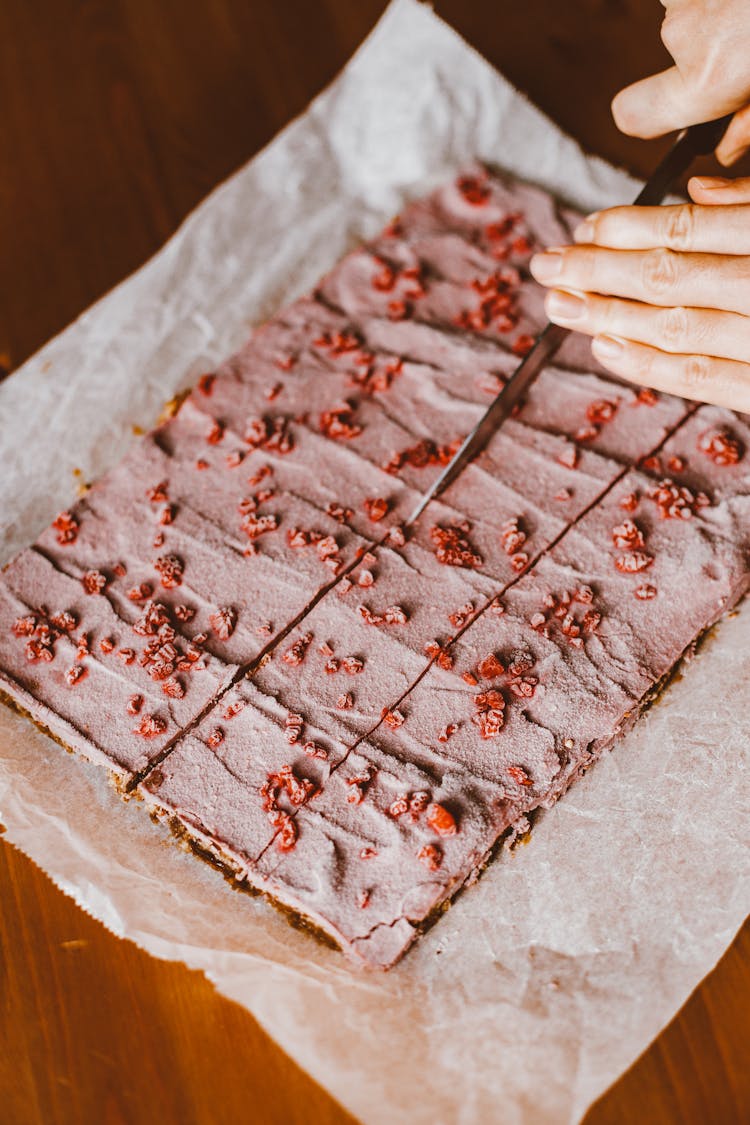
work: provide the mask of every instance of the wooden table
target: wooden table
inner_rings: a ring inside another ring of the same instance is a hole
[[[384,9],[384,0],[139,0],[4,0],[0,10],[0,135],[4,145],[0,186],[0,365],[9,371],[157,249],[187,213],[214,185],[254,154],[332,78]],[[147,1125],[151,1122],[231,1125],[235,1122],[340,1124],[352,1119],[283,1054],[244,1010],[218,997],[203,977],[176,964],[158,962],[88,918],[19,852],[0,845],[0,1120],[6,1125]],[[553,117],[589,148],[646,174],[660,146],[621,138],[609,118],[608,99],[621,85],[664,64],[657,0],[582,0],[566,5],[552,0],[437,0],[436,9]],[[660,1038],[587,1116],[588,1125],[634,1122],[724,1123],[750,1120],[750,1081],[746,1045],[750,1038],[750,931],[748,927]]]

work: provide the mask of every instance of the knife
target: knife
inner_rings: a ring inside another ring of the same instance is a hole
[[[490,438],[509,415],[548,361],[552,358],[571,330],[548,322],[532,349],[522,361],[448,464],[419,502],[418,506],[406,522],[406,526],[413,524],[423,512],[429,502],[441,494],[484,447]],[[694,125],[682,130],[634,201],[634,205],[649,206],[660,204],[678,177],[686,171],[696,156],[712,152],[718,144],[733,115],[729,114],[720,119]]]

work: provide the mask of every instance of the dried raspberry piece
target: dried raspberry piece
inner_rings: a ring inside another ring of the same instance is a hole
[[[169,500],[168,493],[168,481],[164,480],[156,485],[146,490],[145,496],[152,504],[159,503],[165,503]]]
[[[659,457],[655,455],[651,455],[642,459],[641,464],[646,471],[658,474],[661,474],[662,470],[661,463]]]
[[[210,396],[212,392],[213,387],[216,377],[215,373],[205,373],[198,378],[197,386],[201,393],[206,396]]]
[[[520,552],[520,553],[513,555],[511,559],[511,565],[513,570],[517,573],[519,573],[525,569],[529,562],[529,558],[528,554],[524,552]]]
[[[587,585],[582,585],[575,590],[573,596],[573,600],[581,604],[592,604],[594,595],[592,588]]]
[[[586,417],[592,423],[597,425],[609,422],[613,419],[617,411],[618,403],[607,400],[598,400],[589,404],[586,410]]]
[[[340,523],[344,523],[352,519],[354,513],[352,509],[332,502],[327,505],[327,514]]]
[[[657,588],[647,583],[636,588],[634,592],[635,596],[640,600],[650,600],[657,596]]]
[[[217,419],[212,420],[206,435],[205,439],[208,444],[215,445],[220,443],[223,438],[225,430],[224,424]]]
[[[334,658],[329,658],[324,666],[324,670],[326,674],[336,674],[340,669],[340,663],[338,659]]]
[[[84,590],[86,594],[91,595],[101,594],[107,584],[107,577],[99,571],[95,570],[89,570],[82,576],[81,581]]]
[[[150,598],[153,593],[153,588],[150,583],[145,583],[135,586],[126,592],[128,599],[137,603],[145,601]]]
[[[384,518],[388,511],[388,501],[383,498],[366,498],[363,504],[368,518],[373,522],[379,522]]]
[[[57,542],[61,545],[69,545],[76,541],[80,525],[77,519],[68,511],[64,511],[59,513],[52,523],[52,527],[57,531]]]
[[[203,458],[197,458],[195,464],[196,470],[200,471],[204,471],[210,469],[210,465],[208,461]]]
[[[507,768],[508,775],[518,784],[525,787],[531,787],[533,782],[523,767],[514,765],[512,765]]]
[[[371,284],[374,289],[381,292],[388,292],[394,289],[398,276],[398,271],[386,262],[381,259],[375,259],[381,269],[371,279]]]
[[[162,587],[169,589],[174,588],[181,585],[184,571],[184,565],[180,558],[174,555],[168,554],[157,558],[154,562],[154,567],[160,576]]]
[[[351,710],[354,704],[354,699],[351,693],[345,693],[338,698],[336,702],[336,707],[341,710]]]
[[[225,736],[223,730],[216,726],[209,734],[206,739],[206,742],[209,747],[214,749],[223,743]]]
[[[442,646],[436,641],[427,641],[424,646],[424,650],[430,659],[435,661],[439,666],[445,670],[451,670],[454,662],[453,658],[446,648]]]
[[[593,424],[581,427],[574,435],[574,441],[581,443],[588,443],[594,441],[599,434],[600,430],[598,426]]]
[[[474,603],[468,602],[452,613],[447,616],[454,628],[461,629],[474,614]]]
[[[172,677],[171,677],[161,684],[163,693],[169,697],[178,699],[184,697],[185,691],[184,687],[180,681]]]
[[[437,737],[439,742],[446,743],[458,728],[456,724],[451,723],[442,728]]]
[[[357,585],[362,588],[370,588],[374,585],[375,577],[370,569],[363,569],[358,572],[357,581]]]
[[[676,484],[671,480],[666,478],[648,492],[648,498],[656,503],[661,518],[689,519],[709,503],[708,497],[703,492],[695,494],[688,488]]]
[[[312,631],[302,635],[289,646],[282,656],[283,661],[291,666],[299,666],[303,661],[313,637]]]
[[[683,471],[686,467],[686,463],[685,459],[679,456],[670,456],[667,461],[667,469],[673,473],[678,473]]]
[[[625,520],[622,524],[616,526],[612,531],[612,537],[614,545],[619,549],[636,550],[641,550],[645,545],[644,537],[642,533],[632,520]]]
[[[37,626],[37,618],[32,614],[17,618],[11,627],[11,631],[16,638],[32,636]]]
[[[479,663],[477,670],[480,677],[486,679],[492,679],[504,674],[505,670],[504,666],[493,652],[491,653]]]
[[[509,675],[514,676],[520,676],[525,674],[533,669],[535,662],[534,658],[529,652],[522,649],[514,649],[511,654],[507,670]]]
[[[84,657],[90,654],[90,643],[88,634],[84,633],[80,635],[77,644],[77,649],[75,659],[78,661],[82,660]]]
[[[462,528],[451,526],[435,526],[430,529],[430,537],[435,546],[435,555],[442,564],[466,568],[475,568],[483,565],[483,559],[472,547]]]
[[[528,355],[535,345],[535,341],[534,337],[528,334],[520,334],[513,343],[511,349],[516,356],[523,357]]]
[[[408,617],[405,611],[398,605],[393,605],[386,608],[383,613],[383,619],[386,624],[395,625],[404,625],[408,622]]]
[[[718,466],[726,466],[738,463],[742,458],[744,450],[738,439],[726,428],[708,430],[700,435],[697,445],[698,450],[706,455]]]
[[[361,673],[364,669],[364,661],[356,657],[351,656],[349,657],[345,657],[341,662],[341,666],[346,673],[350,675],[356,675]]]
[[[371,889],[365,889],[360,892],[358,899],[358,907],[363,910],[369,906],[371,895]]]
[[[313,340],[313,345],[322,350],[327,350],[333,355],[339,355],[358,350],[361,343],[360,338],[354,333],[350,331],[345,332],[337,331],[335,332],[325,332],[319,337]]]
[[[533,697],[538,683],[538,678],[531,676],[521,676],[510,681],[508,687],[512,694],[518,698],[528,699]]]
[[[658,402],[659,398],[658,393],[650,388],[643,387],[637,392],[636,401],[633,405],[641,404],[650,406],[654,406]]]
[[[624,511],[633,512],[638,508],[638,494],[632,491],[623,497],[620,502],[620,506]]]
[[[229,721],[242,711],[246,705],[243,700],[237,700],[227,706],[223,713],[224,720]]]
[[[429,439],[422,439],[413,446],[394,454],[391,458],[383,467],[385,471],[393,475],[397,473],[405,464],[417,468],[422,468],[434,465],[447,465],[461,444],[461,439],[457,439],[450,444],[438,445]]]
[[[502,525],[501,532],[501,539],[503,548],[508,555],[514,555],[522,548],[526,541],[527,536],[520,526],[520,517],[515,517],[508,520]]]
[[[389,319],[396,321],[406,319],[411,315],[412,309],[410,304],[406,301],[402,299],[395,299],[388,302],[387,311]]]
[[[430,793],[426,791],[416,791],[409,797],[409,810],[413,818],[419,817],[427,808],[430,802]]]
[[[134,650],[130,648],[123,648],[118,650],[117,655],[118,658],[123,664],[128,665],[132,664],[135,660],[136,655]]]
[[[184,623],[191,621],[194,617],[196,612],[195,608],[182,604],[178,604],[173,607],[174,616],[180,621]]]
[[[223,641],[227,641],[234,631],[237,619],[237,612],[231,607],[221,607],[213,614],[209,618],[209,622],[214,633]]]
[[[350,440],[362,433],[362,427],[354,422],[354,408],[348,403],[343,403],[332,410],[321,413],[319,423],[321,432],[326,436],[334,440]]]
[[[442,861],[442,854],[436,846],[431,844],[426,844],[417,853],[418,860],[426,866],[431,871],[436,871],[440,868]]]
[[[406,538],[404,530],[400,525],[395,525],[387,532],[386,541],[393,547],[401,547],[405,546]]]
[[[126,706],[127,713],[134,716],[140,713],[144,701],[142,695],[135,694],[128,699]]]
[[[100,640],[99,644],[101,652],[107,655],[111,654],[114,651],[115,643],[112,638],[105,637]]]
[[[364,860],[368,860],[377,857],[379,853],[374,847],[366,846],[361,849],[360,854],[360,859]]]
[[[405,723],[405,717],[402,712],[397,709],[388,710],[387,708],[383,710],[382,717],[384,722],[393,729],[398,729]]]
[[[166,504],[161,509],[159,513],[158,518],[160,525],[165,526],[172,524],[176,515],[177,509],[175,504]]]
[[[304,742],[303,748],[303,752],[308,756],[316,759],[327,760],[329,756],[328,751],[317,743],[311,740]]]
[[[462,678],[465,682],[471,686],[477,686],[479,682],[477,678],[473,673],[469,671],[462,672]]]
[[[481,693],[474,697],[474,702],[478,710],[472,717],[472,721],[479,727],[481,737],[486,740],[496,737],[503,728],[505,720],[504,712],[506,704],[502,694],[496,689],[491,689],[486,692]]]
[[[346,779],[346,785],[350,788],[347,797],[347,802],[351,804],[357,805],[361,804],[364,799],[367,788],[374,775],[374,769],[371,767],[366,767],[360,775],[352,777]]]
[[[147,714],[142,717],[139,726],[133,729],[133,732],[141,737],[149,739],[156,737],[164,733],[167,728],[167,722],[160,716],[152,714]]]
[[[573,493],[567,488],[563,488],[558,491],[554,496],[555,501],[564,502],[569,501],[572,497]]]
[[[588,610],[583,617],[581,623],[583,631],[587,633],[593,633],[601,622],[601,614],[594,610]]]
[[[426,821],[429,828],[438,835],[444,837],[449,837],[455,835],[457,831],[457,827],[455,819],[448,809],[438,803],[432,803],[427,807],[426,814]]]
[[[558,463],[571,470],[576,468],[578,464],[580,455],[578,450],[575,445],[569,444],[563,450],[557,458]]]
[[[389,807],[389,813],[395,820],[409,811],[409,799],[407,794],[401,794],[391,804]]]
[[[169,625],[169,614],[166,606],[158,602],[148,602],[141,616],[133,625],[133,631],[140,636],[154,636],[164,627]]]
[[[618,570],[623,573],[637,573],[649,567],[654,562],[653,557],[644,552],[634,550],[631,554],[620,556],[615,560],[615,565]]]
[[[54,651],[52,638],[48,636],[44,636],[40,638],[28,640],[25,646],[25,652],[26,658],[29,663],[38,663],[36,662],[49,663],[54,659]]]
[[[65,675],[66,680],[69,685],[73,686],[88,675],[88,670],[83,666],[79,664],[69,668]]]
[[[456,187],[466,202],[474,206],[481,206],[486,203],[490,195],[490,189],[484,177],[481,178],[476,175],[461,175],[456,182]]]
[[[276,826],[279,830],[276,839],[276,846],[280,851],[284,852],[292,850],[295,846],[298,838],[298,829],[296,823],[289,814],[279,813],[277,816],[277,821]]]

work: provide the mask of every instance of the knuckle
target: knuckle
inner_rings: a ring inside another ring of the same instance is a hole
[[[666,348],[671,351],[684,351],[692,328],[692,319],[688,310],[681,306],[666,308],[658,317],[658,326],[660,338]]]
[[[657,298],[665,296],[673,289],[679,277],[678,254],[668,249],[659,249],[646,252],[643,256],[641,271],[641,280],[643,288],[647,296]]]
[[[665,245],[676,251],[684,251],[690,249],[694,243],[696,220],[696,208],[692,203],[665,209],[663,221],[663,238]]]
[[[713,366],[709,357],[698,355],[689,355],[684,358],[682,372],[684,385],[690,390],[698,393],[703,392],[707,385],[712,382]]]

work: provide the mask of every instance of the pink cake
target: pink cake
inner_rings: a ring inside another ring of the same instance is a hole
[[[135,443],[127,457],[7,566],[0,579],[0,681],[6,697],[69,747],[110,769],[120,785],[233,872],[239,884],[260,890],[328,935],[362,965],[389,968],[455,893],[477,876],[501,838],[526,833],[534,810],[548,807],[633,722],[680,657],[746,591],[750,492],[747,422],[733,413],[623,386],[594,369],[585,340],[572,337],[484,452],[411,529],[402,527],[415,504],[532,342],[543,322],[543,295],[525,270],[533,248],[567,241],[574,218],[542,192],[474,168],[407,210],[377,238],[341,261],[313,292],[280,312],[215,372],[203,376],[172,418]]]

